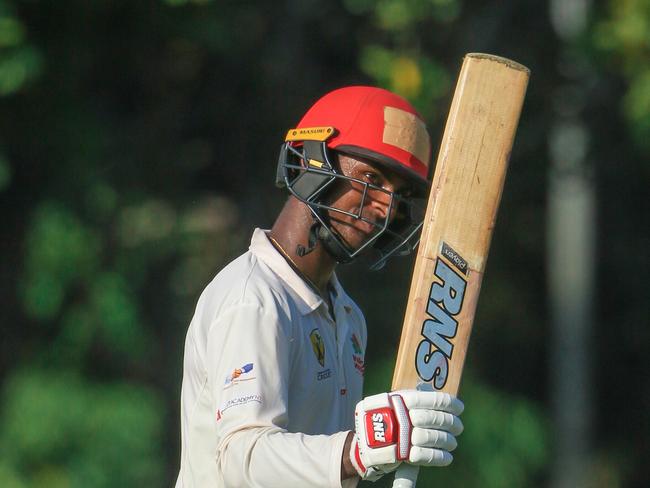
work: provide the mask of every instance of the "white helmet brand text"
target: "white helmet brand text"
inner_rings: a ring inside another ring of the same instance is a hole
[[[435,264],[434,280],[431,286],[426,308],[427,318],[423,321],[421,333],[424,339],[419,343],[416,353],[416,370],[420,378],[438,390],[443,388],[447,381],[449,362],[452,356],[454,345],[449,340],[456,336],[458,323],[454,317],[458,315],[462,309],[466,286],[466,280],[439,257],[438,257]]]

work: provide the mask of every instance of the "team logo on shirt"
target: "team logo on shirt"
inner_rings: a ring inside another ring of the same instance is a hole
[[[320,365],[324,368],[325,362],[325,347],[324,342],[320,333],[317,328],[311,331],[310,336],[311,345],[315,355]]]
[[[363,377],[365,370],[365,366],[363,352],[360,342],[355,332],[351,335],[351,340],[353,351],[353,360],[355,368],[359,371]]]
[[[253,376],[247,376],[253,369],[253,363],[247,363],[239,368],[235,368],[225,379],[224,388],[228,388],[242,381],[246,381],[251,380],[256,378]],[[243,379],[242,376],[246,376]]]

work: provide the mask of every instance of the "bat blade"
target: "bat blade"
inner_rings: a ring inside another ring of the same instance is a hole
[[[464,58],[440,147],[412,279],[392,384],[392,390],[411,388],[447,392],[457,396],[482,280],[509,159],[530,73],[527,68],[513,61],[493,55],[473,53]],[[408,475],[400,470],[393,486],[403,488],[414,486],[417,470],[411,469]]]

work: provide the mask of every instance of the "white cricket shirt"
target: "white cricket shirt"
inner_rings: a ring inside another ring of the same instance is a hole
[[[249,250],[222,270],[205,289],[200,297],[186,336],[181,401],[181,466],[175,488],[242,487],[354,487],[359,479],[340,481],[341,456],[347,432],[353,428],[355,405],[362,397],[363,365],[367,337],[364,317],[358,307],[346,294],[334,275],[331,280],[334,321],[330,316],[327,304],[289,265],[260,229],[255,229]]]

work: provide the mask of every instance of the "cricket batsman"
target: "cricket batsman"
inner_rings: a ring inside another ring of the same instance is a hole
[[[355,487],[360,479],[375,480],[406,462],[422,466],[448,466],[463,427],[459,418],[464,406],[456,397],[441,392],[406,390],[362,397],[367,330],[363,314],[344,290],[335,273],[337,264],[358,261],[378,269],[392,256],[408,254],[417,245],[429,183],[430,139],[420,116],[406,100],[388,91],[374,87],[354,86],[332,91],[316,101],[295,127],[289,130],[280,152],[276,182],[290,194],[271,230],[255,229],[248,251],[221,270],[201,294],[186,336],[181,397],[181,466],[175,488],[242,487]]]

